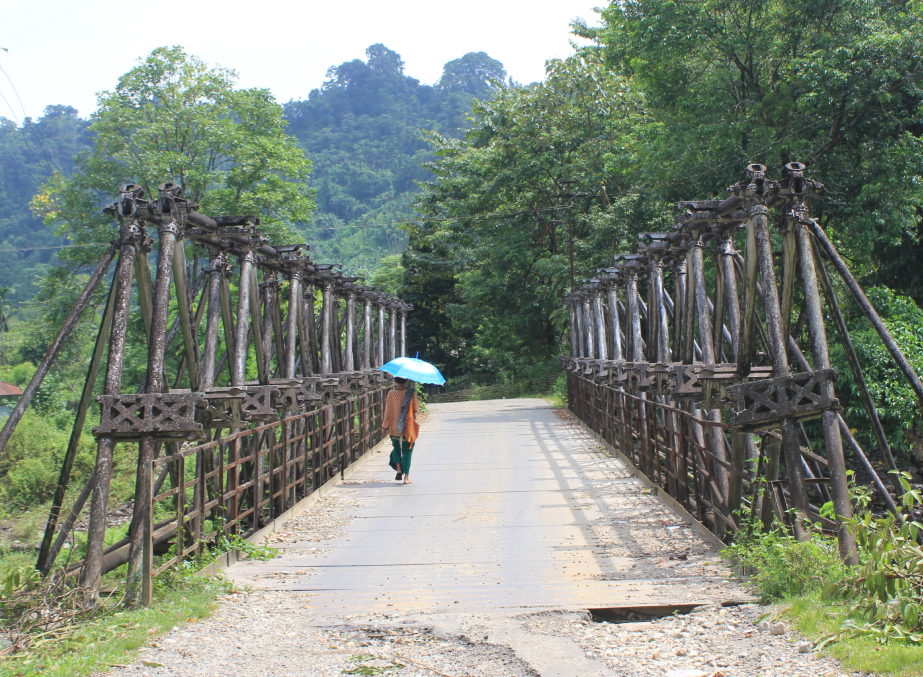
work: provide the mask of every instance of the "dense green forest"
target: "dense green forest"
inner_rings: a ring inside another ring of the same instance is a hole
[[[633,0],[607,5],[597,26],[576,22],[573,31],[591,42],[570,58],[548,63],[546,80],[533,86],[500,90],[489,101],[475,103],[473,127],[463,140],[436,134],[431,140],[438,157],[429,167],[438,178],[427,183],[417,205],[422,217],[410,229],[403,297],[415,304],[413,346],[444,366],[446,375],[459,380],[483,377],[513,380],[556,367],[555,356],[564,350],[565,319],[560,298],[571,286],[567,239],[573,234],[577,284],[611,262],[613,254],[630,251],[638,232],[664,230],[672,224],[671,204],[677,200],[723,198],[725,187],[742,179],[745,165],[762,162],[776,176],[783,164],[799,160],[828,190],[810,208],[847,259],[918,370],[923,369],[923,280],[919,263],[923,233],[923,10],[917,3],[854,0],[810,2],[746,0],[708,1]],[[894,446],[923,460],[923,424],[913,396],[870,327],[843,294],[849,326]],[[836,390],[853,421],[865,420],[842,355],[833,350],[841,378]],[[858,430],[862,443],[875,447],[868,430]]]
[[[289,102],[284,107],[288,133],[293,134],[314,165],[310,184],[316,191],[317,211],[304,230],[318,260],[343,262],[346,269],[362,274],[371,273],[383,257],[403,252],[407,236],[399,224],[413,217],[412,205],[418,182],[432,177],[424,165],[435,157],[423,134],[431,130],[452,138],[462,137],[473,99],[486,99],[508,80],[503,65],[483,52],[470,53],[446,64],[440,81],[432,87],[404,74],[401,56],[379,43],[368,48],[366,61],[354,60],[329,69],[327,81],[304,101]]]
[[[41,217],[30,212],[30,202],[42,184],[58,172],[69,174],[73,171],[74,155],[89,148],[89,121],[78,117],[78,110],[68,106],[55,105],[47,107],[39,120],[27,120],[21,125],[0,117],[0,251],[0,286],[15,289],[6,300],[14,303],[31,299],[37,291],[37,281],[55,261],[56,249],[28,249],[66,245],[66,240],[45,226]]]
[[[503,65],[482,52],[469,53],[446,64],[440,81],[430,87],[405,74],[401,56],[379,43],[368,48],[366,61],[356,59],[330,68],[327,81],[304,101],[290,101],[282,108],[286,133],[293,136],[314,167],[305,184],[316,193],[317,210],[306,219],[292,221],[293,228],[316,249],[315,258],[344,263],[346,270],[369,276],[383,257],[402,253],[407,239],[399,224],[413,217],[412,201],[418,182],[431,176],[421,165],[435,156],[423,137],[430,129],[450,137],[462,137],[473,99],[488,99],[496,88],[508,83]],[[39,290],[41,277],[58,261],[58,249],[40,249],[70,244],[67,236],[46,225],[42,209],[30,209],[32,200],[55,174],[68,178],[73,172],[76,154],[90,152],[97,130],[71,106],[49,105],[40,118],[17,123],[0,117],[0,251],[0,286],[13,289],[5,299],[15,307],[30,301]]]

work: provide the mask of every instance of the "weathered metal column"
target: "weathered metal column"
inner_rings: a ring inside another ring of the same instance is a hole
[[[608,360],[608,346],[606,326],[603,307],[604,303],[603,292],[600,288],[594,295],[595,313],[595,319],[598,337],[598,354],[600,360]]]
[[[218,335],[219,324],[221,317],[221,305],[220,301],[221,279],[227,267],[227,260],[225,254],[220,251],[212,252],[209,268],[205,272],[209,276],[206,296],[208,305],[206,320],[205,343],[202,368],[201,381],[202,391],[214,387],[216,375]]]
[[[624,360],[624,356],[622,342],[622,331],[620,325],[618,306],[617,291],[615,285],[609,287],[609,304],[611,321],[613,338],[613,352],[612,359],[618,361]]]
[[[239,257],[240,270],[235,338],[235,354],[232,361],[232,385],[239,386],[244,384],[246,377],[246,364],[248,349],[249,321],[250,313],[250,284],[251,270],[254,263],[254,254],[248,250]]]
[[[371,369],[372,355],[371,357],[372,349],[373,330],[372,315],[372,300],[369,296],[365,296],[364,301],[364,323],[363,346],[363,361],[362,368],[366,370]]]
[[[673,347],[673,357],[685,362],[683,331],[685,326],[685,308],[687,267],[685,259],[678,259],[674,266],[674,305],[673,322],[674,326]]]
[[[400,326],[400,357],[407,357],[406,330],[407,310],[402,308],[400,312],[400,317],[401,321]]]
[[[385,314],[384,299],[379,297],[378,310],[378,327],[376,361],[376,369],[382,366],[386,363],[385,354]]]
[[[344,360],[344,371],[355,371],[354,341],[355,327],[355,305],[356,299],[355,292],[350,289],[347,293],[346,316],[346,333],[345,340],[346,344]]]
[[[331,344],[333,319],[332,315],[333,309],[333,282],[330,280],[325,280],[323,287],[323,295],[321,341],[321,374],[327,374],[332,373],[332,348]]]
[[[711,319],[704,270],[704,249],[705,243],[701,233],[697,233],[689,244],[688,253],[692,262],[695,305],[697,311],[703,364],[716,364],[713,338],[714,334]],[[712,463],[711,470],[720,495],[714,497],[715,504],[727,507],[728,497],[728,479],[726,469],[718,463]],[[711,427],[706,433],[709,440],[710,449],[715,458],[721,461],[727,461],[723,435],[719,427]],[[716,409],[708,409],[707,419],[715,423],[721,423],[720,411]],[[730,519],[730,514],[724,516]]]
[[[656,351],[656,362],[665,363],[670,361],[670,340],[666,307],[663,291],[663,262],[659,256],[653,256],[650,265],[650,274],[653,306],[650,310],[650,318],[654,326],[654,332]]]
[[[303,296],[304,300],[303,315],[303,321],[305,325],[310,357],[310,364],[302,370],[306,374],[314,374],[319,373],[320,369],[319,349],[317,335],[315,308],[316,297],[314,284],[309,281],[304,284]]]
[[[587,357],[586,344],[586,326],[584,314],[583,305],[579,297],[575,301],[576,314],[577,318],[577,327],[578,349],[577,356],[583,358]]]
[[[642,346],[642,337],[637,282],[637,273],[633,270],[629,270],[627,276],[627,286],[626,293],[628,301],[629,343],[629,360],[633,362],[644,362],[644,357]]]
[[[298,329],[300,322],[302,292],[301,287],[302,273],[300,269],[295,268],[289,274],[289,306],[286,321],[285,367],[282,371],[284,378],[294,378],[297,358],[297,345]]]
[[[389,307],[389,337],[388,360],[390,361],[396,358],[397,339],[396,324],[396,311],[392,301],[392,303]]]
[[[128,213],[123,212],[123,222],[121,226],[120,250],[114,281],[116,293],[103,394],[120,395],[127,328],[130,312],[134,259],[137,239],[142,237],[142,232],[137,223],[129,220],[134,213],[133,206],[124,197],[120,209],[124,208]],[[81,584],[94,590],[94,595],[100,589],[107,522],[109,497],[115,441],[112,437],[99,437],[97,444],[97,454],[87,537],[87,553],[81,576]],[[95,596],[91,603],[96,603]]]
[[[258,286],[263,289],[262,299],[263,311],[259,322],[263,361],[262,359],[263,369],[260,374],[271,374],[271,361],[273,337],[273,317],[278,312],[279,302],[279,286],[278,275],[275,270],[270,270],[264,283]],[[284,365],[283,351],[278,351],[278,365]],[[258,322],[254,318],[254,327]]]
[[[162,188],[159,209],[163,223],[159,227],[160,247],[152,308],[152,321],[145,392],[149,394],[159,394],[169,390],[164,378],[167,325],[169,315],[170,287],[175,247],[182,223],[177,221],[178,214],[173,200],[178,190]],[[154,459],[155,437],[148,435],[140,439],[133,517],[129,534],[129,555],[126,592],[126,602],[133,605],[139,601],[142,589],[142,542],[144,521],[148,519],[146,508],[150,502],[151,483],[146,476],[147,464]],[[178,552],[178,557],[182,558],[183,554]]]
[[[748,170],[749,183],[746,193],[751,203],[748,233],[752,229],[760,275],[762,279],[763,301],[774,377],[786,377],[791,374],[786,349],[787,337],[782,334],[783,326],[778,289],[772,255],[771,241],[768,224],[768,209],[764,203],[763,186],[765,167],[761,165],[749,165]],[[806,487],[804,481],[800,443],[794,422],[790,419],[783,419],[781,425],[791,501],[798,514],[793,521],[793,527],[796,538],[803,540],[808,537],[802,526],[802,520],[808,520]],[[754,278],[751,292],[756,295],[756,282]],[[743,352],[743,336],[741,342],[741,352]],[[748,318],[744,317],[745,325]]]
[[[805,299],[805,309],[815,370],[831,368],[823,314],[818,286],[818,278],[814,263],[814,250],[812,237],[809,229],[807,211],[799,200],[793,204],[787,216],[787,227],[797,239],[802,287]],[[836,514],[839,550],[842,559],[848,564],[857,565],[858,561],[855,538],[843,521],[852,517],[851,505],[837,411],[825,410],[822,415],[825,445],[831,478],[830,490]],[[823,396],[835,398],[834,386],[828,381],[823,386]]]
[[[734,262],[735,253],[732,236],[726,235],[718,245],[719,264],[722,270],[722,280],[724,284],[723,296],[732,343],[732,356],[735,362],[737,359],[740,330],[740,305],[736,281],[737,277]],[[718,327],[716,331],[716,336],[722,328]]]
[[[594,320],[590,305],[590,300],[589,295],[584,294],[582,303],[583,307],[583,314],[585,318],[585,335],[586,357],[590,359],[595,359],[595,351]]]

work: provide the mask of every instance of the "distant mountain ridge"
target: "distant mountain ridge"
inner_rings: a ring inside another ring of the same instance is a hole
[[[289,133],[296,137],[315,167],[310,182],[317,191],[318,209],[310,223],[301,225],[306,239],[314,248],[314,259],[342,262],[350,272],[369,274],[383,257],[401,250],[407,240],[396,224],[412,216],[411,204],[418,180],[429,178],[419,164],[433,157],[421,136],[429,129],[447,136],[462,136],[473,99],[487,99],[497,86],[505,85],[507,76],[502,64],[480,51],[446,63],[441,81],[430,87],[405,74],[400,55],[379,43],[366,49],[366,62],[358,59],[330,68],[327,81],[304,101],[291,101],[283,105]],[[75,154],[92,146],[90,119],[79,118],[77,109],[63,105],[48,106],[41,117],[21,125],[0,117],[0,251],[0,262],[0,285],[17,289],[10,298],[15,304],[28,300],[38,291],[34,281],[54,263],[56,249],[29,249],[67,244],[31,213],[29,205],[44,181],[55,172],[72,173]]]

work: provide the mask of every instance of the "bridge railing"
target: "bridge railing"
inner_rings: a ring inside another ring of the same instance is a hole
[[[724,494],[716,484],[716,468],[721,468],[725,473],[737,475],[750,486],[755,478],[753,471],[737,471],[726,461],[714,455],[705,440],[706,430],[713,430],[723,435],[732,432],[730,426],[701,418],[688,411],[643,397],[636,396],[569,371],[568,376],[568,397],[573,414],[623,456],[652,483],[668,494],[693,516],[722,535],[736,532],[738,528]]]
[[[249,538],[355,463],[383,438],[381,425],[387,389],[381,388],[280,420],[230,434],[147,462],[144,478],[150,485],[150,503],[144,511],[142,603],[150,604],[153,578],[168,569],[177,567],[190,558],[200,558],[217,547],[230,548],[236,540]],[[160,491],[166,482],[172,488]]]

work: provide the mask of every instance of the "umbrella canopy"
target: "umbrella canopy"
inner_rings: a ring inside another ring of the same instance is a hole
[[[440,385],[444,384],[446,380],[435,366],[420,359],[407,357],[399,357],[389,362],[379,369],[398,377],[421,383]]]

